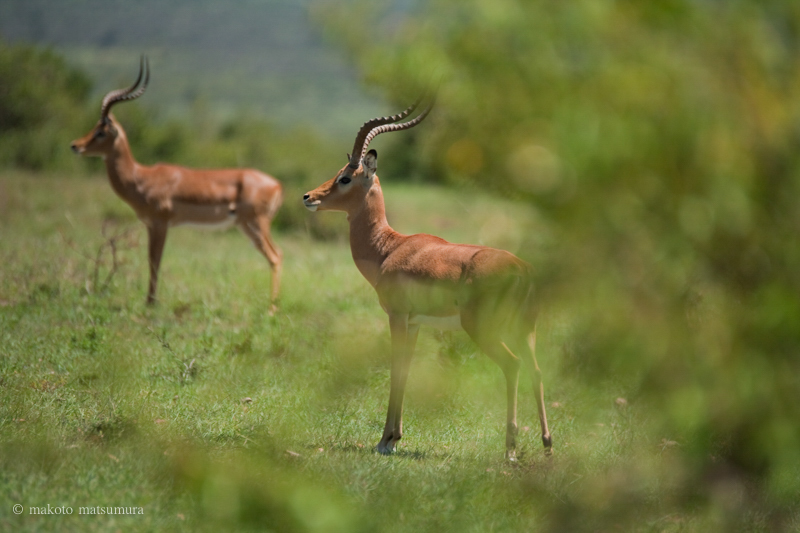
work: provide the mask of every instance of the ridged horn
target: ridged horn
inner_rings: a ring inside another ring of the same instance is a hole
[[[371,140],[379,134],[387,132],[399,131],[411,128],[422,122],[427,116],[435,104],[436,98],[435,93],[430,103],[422,113],[412,120],[402,123],[386,123],[372,128],[364,137],[358,161],[362,160],[366,153]],[[410,109],[415,108],[423,98],[420,98]],[[352,167],[352,158],[351,165]]]
[[[146,56],[142,55],[140,61],[140,71],[135,83],[126,89],[119,89],[111,91],[105,95],[102,101],[101,108],[101,119],[105,120],[112,106],[118,102],[136,99],[144,93],[147,87],[149,80],[149,63]],[[144,81],[141,87],[137,88],[142,80],[144,74]]]
[[[405,110],[398,114],[386,117],[380,117],[369,120],[363,124],[357,134],[351,154],[349,166],[354,169],[358,167],[368,144],[367,137],[371,131],[380,126],[394,123],[408,116],[418,107],[425,95],[424,93],[415,103]]]

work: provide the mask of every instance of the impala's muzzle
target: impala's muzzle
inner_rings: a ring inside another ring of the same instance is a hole
[[[303,197],[303,203],[305,207],[311,211],[316,211],[321,202],[318,200],[312,200],[310,194],[306,193]]]

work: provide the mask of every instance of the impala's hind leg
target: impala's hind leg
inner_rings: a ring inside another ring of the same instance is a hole
[[[498,357],[502,350],[497,350],[495,355],[489,355],[501,368],[504,374],[506,381],[507,402],[506,447],[506,459],[512,461],[516,461],[516,437],[518,433],[517,416],[518,388],[518,383],[520,363],[519,360],[504,344],[500,343],[501,348],[505,355]]]
[[[507,403],[506,432],[506,459],[516,461],[516,438],[518,433],[517,418],[518,381],[520,365],[520,360],[500,339],[496,334],[486,334],[482,334],[477,322],[472,317],[462,315],[462,325],[464,329],[484,353],[500,366],[506,381]]]
[[[537,407],[541,430],[542,440],[546,455],[552,454],[552,439],[548,427],[546,412],[544,401],[542,373],[538,365],[535,355],[536,334],[535,330],[528,335],[527,342],[520,342],[517,351],[530,375],[532,381],[534,393],[536,397]]]
[[[277,304],[279,295],[282,266],[282,253],[273,240],[270,229],[271,223],[269,218],[263,215],[245,223],[241,226],[246,235],[250,238],[256,247],[265,257],[270,265],[271,273],[271,288],[270,299],[271,303],[269,313],[272,316],[277,310]]]

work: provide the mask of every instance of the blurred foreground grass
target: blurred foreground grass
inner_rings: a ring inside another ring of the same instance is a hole
[[[800,524],[796,493],[798,471],[790,469],[769,485],[739,475],[723,461],[716,469],[692,462],[691,441],[665,431],[667,414],[652,405],[629,372],[616,376],[575,354],[602,348],[582,346],[575,319],[561,306],[550,306],[539,325],[539,353],[556,453],[551,460],[542,456],[530,383],[520,382],[521,461],[514,466],[503,461],[505,393],[501,371],[460,334],[444,335],[423,329],[413,366],[406,401],[406,434],[395,457],[381,457],[372,451],[383,425],[388,394],[388,327],[371,288],[356,271],[344,240],[317,241],[300,228],[276,235],[286,255],[280,315],[267,317],[268,267],[239,232],[212,233],[180,228],[170,234],[162,270],[159,306],[145,308],[146,259],[144,230],[101,177],[81,178],[20,173],[0,174],[0,521],[0,531],[161,531],[166,530],[387,531],[740,531],[797,530]],[[510,248],[525,257],[552,246],[546,225],[527,207],[481,195],[417,186],[385,186],[390,221],[401,232],[432,232],[454,241],[481,242]],[[97,262],[104,220],[109,234],[131,229],[119,248],[119,265],[103,293],[97,293],[111,266],[107,249]],[[142,516],[78,516],[78,508],[89,506],[142,506]],[[72,516],[30,516],[29,507],[72,506]],[[334,234],[343,216],[329,215]],[[11,513],[15,503],[26,507],[20,516]]]

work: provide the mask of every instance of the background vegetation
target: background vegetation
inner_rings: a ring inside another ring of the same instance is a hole
[[[328,9],[325,13],[342,17],[338,33],[373,81],[398,99],[411,87],[437,75],[443,79],[435,126],[418,130],[420,151],[433,173],[452,183],[475,183],[536,205],[552,232],[542,248],[529,247],[522,253],[541,266],[542,282],[554,302],[568,307],[575,321],[568,354],[588,382],[611,375],[633,387],[635,397],[652,403],[662,430],[681,443],[679,454],[688,473],[683,482],[687,506],[699,504],[721,487],[741,487],[754,509],[770,500],[770,516],[782,516],[800,492],[800,411],[797,404],[800,334],[800,256],[797,200],[800,184],[800,7],[794,2],[540,2],[436,0],[392,30],[377,9]],[[342,28],[353,24],[373,30],[370,48]]]
[[[144,309],[144,237],[128,209],[115,198],[96,167],[65,157],[68,142],[95,123],[100,94],[129,82],[128,67],[120,82],[91,89],[76,64],[126,55],[133,65],[145,39],[118,29],[108,48],[99,48],[104,24],[63,35],[68,64],[51,52],[3,45],[0,62],[0,90],[17,97],[0,100],[3,116],[25,116],[26,126],[0,123],[0,236],[4,265],[0,282],[0,418],[4,464],[0,480],[0,524],[10,529],[55,529],[64,523],[8,514],[13,503],[142,502],[147,520],[68,521],[74,527],[142,529],[264,528],[293,531],[411,530],[680,531],[796,531],[800,526],[800,407],[800,251],[798,247],[800,174],[800,7],[789,1],[542,2],[437,0],[421,3],[275,4],[304,10],[354,62],[371,94],[385,95],[390,110],[403,107],[434,80],[440,80],[437,108],[422,128],[376,139],[391,221],[400,232],[432,232],[454,241],[486,243],[511,250],[536,265],[545,306],[540,349],[557,455],[549,462],[540,455],[529,383],[523,384],[523,457],[516,468],[501,462],[503,398],[501,374],[460,335],[425,334],[412,373],[405,444],[392,459],[373,455],[388,395],[386,321],[341,241],[343,216],[308,216],[293,199],[340,168],[354,131],[375,103],[360,95],[361,111],[337,119],[346,135],[310,120],[268,122],[255,106],[231,112],[216,97],[199,95],[164,108],[142,101],[118,107],[138,158],[207,166],[254,165],[278,176],[291,190],[277,222],[288,262],[281,315],[265,318],[266,265],[239,235],[175,232],[168,247],[159,309]],[[220,24],[225,32],[200,33],[202,13],[226,20],[212,1],[189,15],[179,0],[163,16],[188,21],[175,36],[209,35],[222,45],[239,23]],[[220,70],[220,88],[245,91],[249,77],[211,54],[186,69],[199,73],[207,62]],[[114,275],[107,242],[118,238],[122,250]],[[170,50],[181,45],[155,30],[149,39]],[[254,17],[267,3],[236,3]],[[128,3],[135,29],[150,27]],[[269,98],[292,103],[293,96],[277,91]],[[64,90],[42,92],[43,79]],[[0,10],[20,10],[21,2],[7,2]],[[317,37],[310,49],[332,49]]]
[[[22,45],[9,47],[0,41],[0,165],[36,169],[69,167],[74,158],[65,157],[67,150],[62,149],[64,135],[70,127],[79,122],[83,104],[90,89],[90,81],[80,71],[67,67],[63,59],[52,52]]]
[[[359,86],[357,74],[339,49],[326,45],[308,13],[309,0],[240,0],[229,2],[214,0],[136,0],[7,0],[0,4],[0,34],[13,42],[25,42],[51,46],[67,57],[70,64],[87,72],[95,83],[91,94],[98,99],[111,88],[129,84],[136,73],[139,54],[149,54],[153,75],[147,99],[152,118],[186,118],[202,112],[215,121],[235,119],[243,113],[287,127],[299,125],[317,127],[329,134],[351,135],[351,122],[361,115],[373,115],[383,111],[381,94],[366,95]]]

